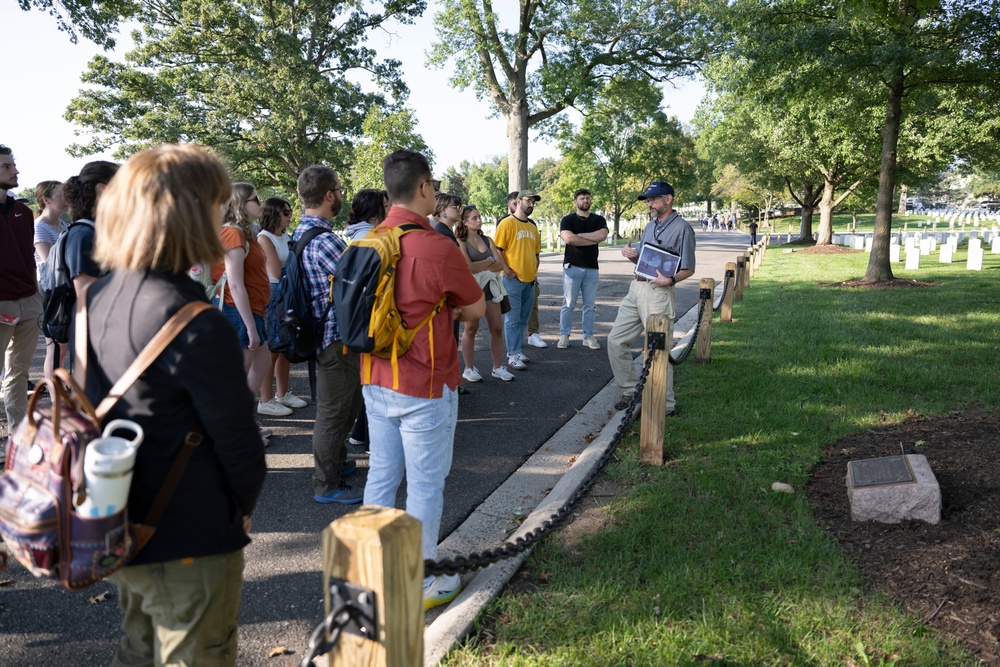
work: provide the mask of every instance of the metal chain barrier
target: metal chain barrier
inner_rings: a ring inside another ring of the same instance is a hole
[[[636,386],[636,390],[624,411],[624,415],[613,437],[610,445],[598,461],[596,466],[569,500],[529,533],[499,546],[476,553],[437,560],[424,560],[424,576],[473,572],[489,565],[522,553],[534,546],[561,524],[574,510],[589,492],[604,469],[611,460],[633,419],[656,353],[647,355]],[[348,601],[340,604],[315,628],[309,640],[307,651],[299,667],[312,667],[314,659],[328,653],[337,643],[345,627],[353,621],[359,620],[361,612]],[[704,302],[710,298],[708,290],[701,290],[699,296],[698,317],[694,332],[689,343],[677,359],[667,352],[669,363],[678,365],[684,362],[693,348],[702,320]]]
[[[597,478],[614,455],[616,450],[633,418],[636,407],[641,401],[641,394],[655,355],[649,354],[642,369],[635,391],[625,411],[625,415],[613,436],[611,444],[599,460],[595,468],[572,497],[539,526],[525,535],[495,548],[468,555],[436,560],[424,560],[424,575],[460,574],[474,571],[496,562],[522,553],[537,543],[568,517],[593,486]]]
[[[313,667],[315,659],[328,653],[332,650],[337,643],[342,633],[343,629],[351,619],[354,609],[350,604],[344,603],[335,608],[315,629],[309,639],[306,652],[299,667]]]
[[[726,296],[733,278],[734,278],[734,271],[731,269],[727,269],[725,273],[722,293],[713,305],[713,311],[719,310]]]

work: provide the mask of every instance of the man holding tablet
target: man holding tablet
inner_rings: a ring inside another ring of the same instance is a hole
[[[669,350],[675,313],[674,298],[676,284],[692,276],[695,270],[695,233],[689,224],[673,209],[674,191],[671,185],[663,181],[654,181],[638,199],[647,203],[652,219],[644,229],[638,248],[633,248],[630,243],[622,249],[622,255],[644,269],[656,265],[655,276],[650,270],[638,272],[621,304],[615,321],[607,340],[609,358],[616,382],[624,394],[615,406],[616,411],[625,409],[634,394],[638,380],[630,349],[633,342],[645,329],[645,322],[650,315],[662,314],[668,317],[667,346]],[[675,398],[673,388],[673,369],[668,363],[667,381],[666,414],[671,416],[675,411]]]

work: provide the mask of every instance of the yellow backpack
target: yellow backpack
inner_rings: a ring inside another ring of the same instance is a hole
[[[338,261],[333,286],[333,300],[337,323],[341,338],[348,349],[363,354],[363,381],[367,384],[371,382],[371,354],[391,361],[393,376],[393,389],[398,389],[398,359],[407,352],[417,332],[425,326],[429,327],[430,351],[433,375],[434,351],[433,318],[440,312],[446,301],[445,295],[438,301],[427,316],[414,326],[408,325],[403,319],[395,304],[395,287],[396,269],[400,256],[400,240],[404,235],[417,231],[428,231],[416,223],[394,226],[376,226],[365,237],[352,242]]]

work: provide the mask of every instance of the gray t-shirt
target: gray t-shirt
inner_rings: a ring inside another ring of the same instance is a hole
[[[653,220],[645,227],[637,250],[641,254],[643,245],[649,243],[681,257],[679,269],[695,270],[695,232],[687,221],[675,211],[663,222]]]

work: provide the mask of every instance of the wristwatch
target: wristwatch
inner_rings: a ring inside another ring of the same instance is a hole
[[[671,284],[668,286],[675,286],[677,281],[676,282],[676,278],[674,276],[670,276]]]

